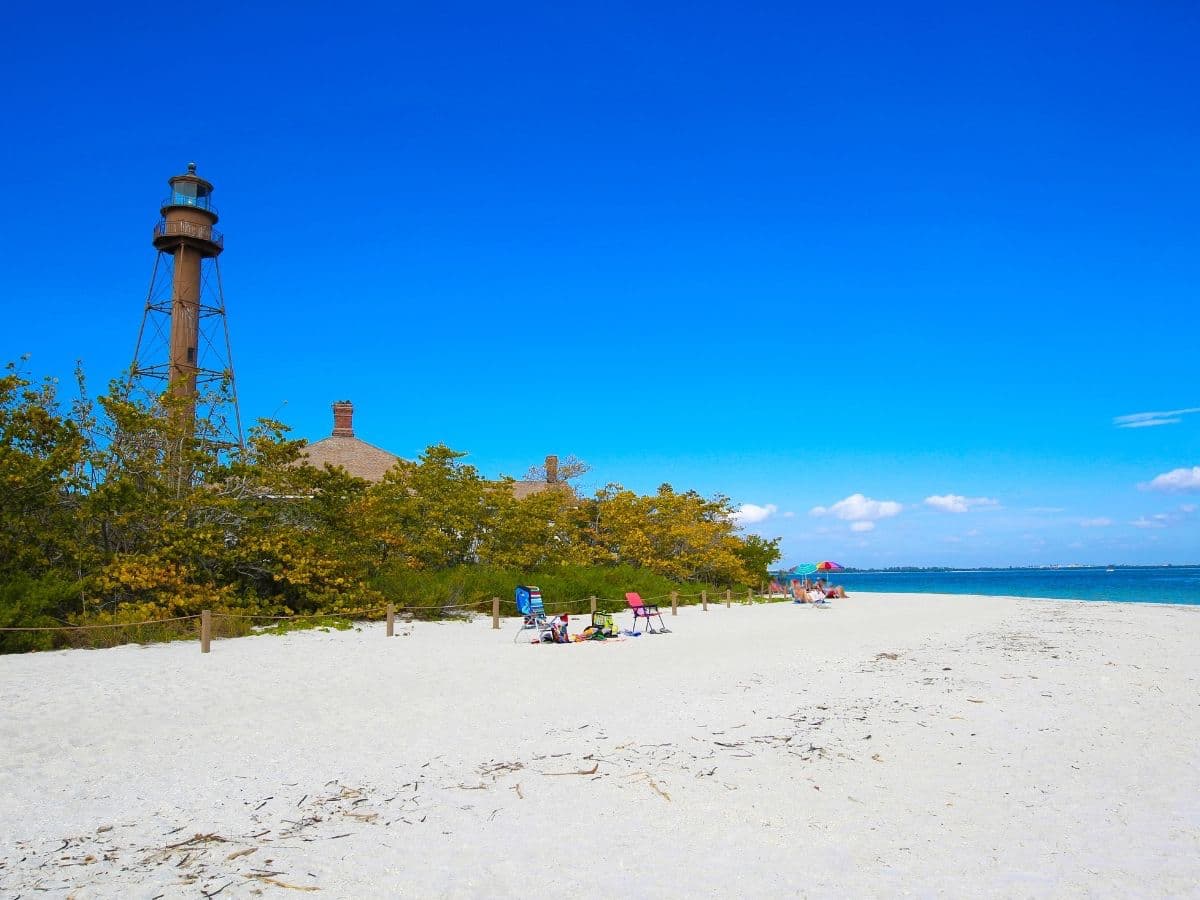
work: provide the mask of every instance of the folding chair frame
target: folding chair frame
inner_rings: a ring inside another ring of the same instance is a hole
[[[636,605],[630,601],[630,594],[626,594],[626,600],[634,614],[634,631],[638,618],[644,618],[647,624],[646,626],[648,633],[655,634],[671,632],[667,627],[657,604],[648,604],[641,600],[640,596],[635,594],[639,601]],[[655,630],[650,621],[653,616],[658,616],[660,623],[660,630]]]

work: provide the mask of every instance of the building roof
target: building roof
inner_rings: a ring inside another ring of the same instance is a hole
[[[355,437],[352,426],[353,406],[349,401],[340,401],[333,404],[334,426],[332,434],[307,446],[302,453],[309,464],[319,468],[328,465],[345,469],[350,475],[373,482],[381,481],[388,470],[399,461],[400,457]]]
[[[549,454],[545,459],[545,463],[541,470],[545,480],[524,480],[514,481],[511,487],[513,495],[517,500],[522,500],[532,495],[552,490],[574,493],[570,486],[564,481],[559,480],[558,473],[558,456]],[[529,474],[538,474],[538,469],[534,467]]]
[[[570,491],[569,485],[564,482],[530,481],[513,481],[512,486],[512,493],[516,499],[521,500],[535,494],[550,490],[563,490]]]
[[[344,469],[353,476],[375,483],[382,481],[385,475],[401,458],[387,451],[359,439],[353,434],[353,404],[349,401],[338,401],[332,404],[334,427],[330,436],[309,444],[302,452],[302,459],[317,469],[327,465]],[[518,500],[547,491],[562,491],[573,493],[569,484],[558,479],[558,456],[548,455],[543,469],[532,469],[530,474],[544,474],[544,480],[523,480],[511,482],[512,495]]]

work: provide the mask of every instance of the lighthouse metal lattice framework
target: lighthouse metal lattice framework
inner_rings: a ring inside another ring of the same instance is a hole
[[[196,163],[188,163],[187,172],[168,179],[170,193],[163,201],[151,241],[157,252],[129,378],[130,394],[163,408],[177,430],[228,447],[244,445],[218,257],[224,249],[224,237],[215,227],[219,217],[212,201],[213,185],[196,174]],[[204,422],[204,434],[197,435],[197,419]]]

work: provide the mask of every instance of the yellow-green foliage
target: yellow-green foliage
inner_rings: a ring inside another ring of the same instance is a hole
[[[742,545],[732,521],[733,510],[727,498],[706,499],[694,492],[676,493],[670,485],[662,484],[654,496],[641,496],[618,485],[610,485],[596,496],[595,541],[615,561],[640,566],[679,581],[705,580],[724,583],[745,582],[762,576],[749,570],[739,552]]]
[[[431,445],[416,462],[400,461],[380,484],[371,485],[340,470],[303,465],[302,447],[279,421],[261,420],[243,448],[223,449],[211,440],[214,424],[200,419],[195,432],[174,428],[170,396],[160,408],[137,402],[116,382],[95,404],[82,395],[64,414],[51,382],[35,385],[11,364],[0,382],[0,624],[108,625],[195,615],[204,608],[244,616],[322,613],[342,617],[377,617],[388,600],[405,600],[393,590],[397,572],[430,575],[463,571],[558,573],[615,567],[676,583],[755,584],[778,555],[777,543],[737,534],[729,501],[663,487],[646,497],[614,484],[587,498],[564,486],[517,500],[510,481],[487,481],[453,449]],[[194,634],[193,621],[125,634],[121,627],[93,633],[93,644]],[[0,634],[0,652],[85,642],[73,630],[61,636]],[[219,633],[245,633],[253,620],[221,618]]]

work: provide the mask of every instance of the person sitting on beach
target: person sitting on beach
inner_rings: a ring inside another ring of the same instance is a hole
[[[798,581],[793,581],[791,585],[793,598],[796,603],[808,603],[813,602],[815,585],[806,577],[802,583]]]
[[[828,583],[822,578],[816,582],[817,589],[825,599],[844,598],[847,596],[843,586],[833,585]]]
[[[569,633],[569,614],[563,614],[551,620],[550,627],[550,633],[552,642],[559,643],[570,643],[571,639]]]

